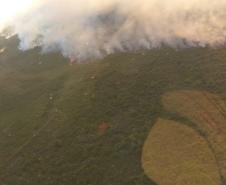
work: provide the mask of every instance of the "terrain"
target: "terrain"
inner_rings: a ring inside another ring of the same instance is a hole
[[[206,164],[197,160],[197,164],[203,168],[205,173],[210,173],[214,180],[213,184],[226,184],[224,174],[220,172],[224,161],[219,159],[211,147],[216,146],[216,151],[220,152],[224,141],[219,141],[220,145],[211,143],[218,130],[213,125],[210,129],[203,120],[203,116],[193,116],[194,112],[201,111],[205,114],[206,110],[202,107],[208,105],[213,112],[212,117],[220,122],[220,127],[225,133],[224,109],[218,108],[212,109],[213,103],[199,94],[194,96],[193,92],[206,92],[217,98],[221,102],[226,102],[226,48],[187,48],[179,50],[167,48],[155,49],[148,51],[138,51],[134,53],[115,54],[100,60],[84,63],[77,63],[71,64],[58,53],[40,55],[39,48],[24,52],[17,50],[18,39],[14,37],[6,40],[0,37],[0,160],[0,185],[7,185],[150,185],[161,185],[165,182],[157,182],[158,178],[149,175],[142,164],[142,160],[145,144],[152,134],[156,132],[160,120],[174,121],[178,128],[185,129],[183,133],[189,132],[195,140],[200,137],[201,144],[197,145],[191,155],[202,156],[199,151],[207,151],[208,155],[205,159]],[[192,99],[199,99],[199,107],[191,111],[186,111],[190,106],[194,106],[195,102],[186,104],[185,108],[180,108],[183,103],[184,92],[191,92]],[[185,145],[189,139],[178,132],[176,125],[174,130],[169,129],[174,137],[170,141],[181,139],[180,145]],[[170,142],[174,153],[182,147],[176,147]],[[178,97],[178,92],[181,98],[174,104],[174,96]],[[161,171],[158,166],[151,171]],[[168,139],[172,134],[166,133]],[[163,156],[168,153],[160,152]],[[217,160],[223,162],[218,165]],[[194,179],[194,183],[200,182]],[[201,183],[207,181],[203,179]],[[176,162],[173,158],[172,162]]]

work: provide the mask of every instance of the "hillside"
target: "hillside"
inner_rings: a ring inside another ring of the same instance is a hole
[[[222,101],[226,101],[226,48],[219,49],[197,48],[184,49],[179,51],[167,48],[108,56],[103,60],[80,64],[76,63],[72,65],[58,53],[40,55],[38,48],[24,53],[17,49],[18,40],[14,37],[8,40],[0,39],[0,48],[6,48],[0,55],[0,172],[0,185],[144,185],[156,185],[144,172],[141,161],[143,145],[156,121],[160,118],[177,120],[182,124],[180,116],[170,114],[163,106],[162,97],[169,92],[185,90],[194,91],[205,91],[221,97]],[[221,180],[223,185],[224,179],[221,173]]]

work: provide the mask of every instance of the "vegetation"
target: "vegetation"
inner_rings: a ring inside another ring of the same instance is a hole
[[[197,129],[204,133],[206,139],[209,143],[214,152],[220,168],[222,176],[226,177],[226,118],[226,107],[225,102],[215,95],[206,92],[188,91],[180,91],[168,93],[163,97],[163,101],[164,107],[168,110],[176,113],[192,121]]]
[[[154,126],[151,131],[144,145],[142,158],[142,162],[144,170],[148,176],[160,185],[205,185],[220,185],[221,183],[220,175],[218,172],[218,167],[214,156],[205,139],[200,136],[196,131],[189,127],[183,124],[177,123],[176,121],[172,121],[163,119],[159,119]]]
[[[156,185],[143,171],[141,161],[143,145],[152,127],[156,124],[156,120],[160,117],[166,119],[174,118],[179,122],[188,123],[187,119],[170,113],[163,106],[161,102],[162,95],[168,92],[180,90],[193,90],[210,92],[219,95],[225,102],[226,98],[226,86],[225,82],[226,76],[226,55],[225,48],[221,49],[196,48],[177,51],[173,49],[165,48],[148,51],[121,54],[110,56],[100,61],[72,65],[58,53],[40,55],[38,47],[32,51],[22,52],[16,48],[18,42],[16,38],[5,40],[0,37],[0,48],[6,48],[4,52],[0,53],[0,166],[0,184],[5,185],[144,185]]]

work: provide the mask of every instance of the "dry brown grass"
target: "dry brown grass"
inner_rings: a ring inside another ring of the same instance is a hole
[[[215,158],[207,143],[205,139],[201,136],[193,129],[185,125],[172,121],[161,119],[159,119],[151,131],[144,145],[143,149],[142,158],[142,162],[143,168],[147,176],[154,180],[157,184],[162,185],[220,185],[221,183],[220,177],[218,169]]]
[[[226,105],[224,101],[219,97],[213,94],[205,92],[193,91],[176,91],[178,92],[173,92],[165,94],[162,101],[164,106],[166,110],[171,112],[176,113],[188,119],[194,123],[198,129],[202,131],[205,135],[207,140],[211,146],[215,154],[222,176],[226,178]]]

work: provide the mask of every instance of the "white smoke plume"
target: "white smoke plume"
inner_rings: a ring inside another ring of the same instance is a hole
[[[64,56],[74,60],[80,61],[98,58],[117,52],[133,51],[143,49],[149,49],[163,46],[176,47],[185,47],[196,46],[200,47],[207,46],[220,46],[225,44],[226,40],[226,0],[37,0],[36,5],[32,7],[29,11],[17,16],[8,24],[14,28],[14,33],[17,34],[20,40],[20,49],[25,50],[37,47],[41,47],[43,52],[57,51],[61,51]]]

